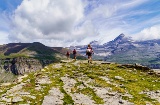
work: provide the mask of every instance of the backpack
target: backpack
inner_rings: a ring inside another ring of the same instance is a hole
[[[91,53],[93,51],[91,49],[87,49],[86,52],[87,53]]]
[[[76,50],[75,51],[74,49],[73,54],[76,54]]]
[[[70,55],[70,53],[68,51],[66,55]]]

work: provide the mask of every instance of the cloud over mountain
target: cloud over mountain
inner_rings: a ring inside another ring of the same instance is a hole
[[[153,27],[143,29],[143,30],[135,35],[134,36],[133,38],[136,40],[147,40],[156,39],[160,39],[160,25],[154,25],[156,26],[151,26]]]

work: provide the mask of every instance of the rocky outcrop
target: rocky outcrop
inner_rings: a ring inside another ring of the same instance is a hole
[[[41,69],[45,66],[51,63],[53,63],[53,61],[51,60],[40,60],[32,58],[16,57],[18,58],[15,58],[1,59],[0,62],[1,71],[4,71],[11,72],[16,75],[21,74],[23,74],[27,72],[34,72]]]

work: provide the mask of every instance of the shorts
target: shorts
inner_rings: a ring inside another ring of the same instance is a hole
[[[91,52],[87,52],[88,57],[89,56],[92,56],[92,53]]]

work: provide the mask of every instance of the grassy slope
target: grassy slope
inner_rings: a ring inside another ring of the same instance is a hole
[[[116,64],[100,64],[96,63],[89,65],[84,61],[79,61],[81,62],[75,64],[74,62],[66,63],[61,63],[62,67],[60,68],[54,68],[56,64],[52,64],[44,68],[44,70],[34,73],[30,73],[27,77],[23,79],[23,83],[24,82],[28,84],[23,87],[23,91],[29,92],[33,95],[36,96],[36,99],[26,98],[28,97],[23,97],[24,101],[18,103],[22,103],[24,104],[28,102],[29,101],[32,103],[30,104],[34,103],[41,104],[44,97],[52,87],[56,87],[60,89],[60,90],[64,95],[64,99],[63,97],[64,104],[73,104],[73,101],[70,95],[68,94],[67,93],[63,87],[63,83],[61,79],[61,77],[63,77],[68,74],[68,77],[73,79],[77,81],[77,82],[73,89],[72,88],[72,93],[80,93],[80,92],[89,96],[97,103],[95,104],[102,104],[104,103],[103,99],[98,96],[94,91],[92,88],[85,86],[83,81],[88,81],[86,80],[91,79],[95,81],[94,83],[92,82],[88,83],[88,85],[96,87],[104,87],[102,88],[108,87],[112,88],[112,91],[115,91],[122,94],[127,92],[133,96],[133,98],[130,98],[126,96],[123,96],[122,98],[131,102],[132,102],[137,105],[145,105],[147,101],[155,105],[160,105],[157,101],[144,94],[139,94],[140,92],[150,90],[148,91],[159,90],[160,84],[160,78],[157,77],[152,75],[149,75],[145,72],[140,71],[142,70],[135,70],[134,68],[130,68],[122,67]],[[35,90],[36,81],[36,78],[40,78],[44,77],[45,76],[49,77],[52,82],[53,83],[49,84],[43,85],[44,88],[40,91]],[[110,84],[101,78],[99,77],[107,77],[111,80],[112,84],[111,84]],[[0,94],[2,94],[6,91],[6,87],[1,87],[0,88],[1,91]],[[119,76],[123,78],[125,79],[123,80],[119,80],[115,78],[115,76]],[[78,78],[78,77],[82,77],[81,74],[85,75],[87,77],[83,77],[81,82]],[[84,84],[85,88],[81,89],[77,88],[77,87]],[[8,90],[12,85],[8,86],[7,85]],[[123,84],[123,87],[118,85]],[[113,85],[114,84],[118,84],[117,86]]]
[[[61,60],[59,59],[64,59],[67,51],[71,52],[71,58],[73,58],[73,55],[71,50],[65,48],[59,47],[48,47],[38,42],[33,42],[35,43],[12,43],[5,45],[1,45],[0,48],[0,58],[11,58],[23,56],[21,57],[33,57],[37,59],[44,59],[42,60],[47,59],[57,61]],[[86,59],[86,58],[82,56],[78,53],[77,55],[77,59]]]
[[[64,55],[57,51],[58,50],[51,49],[51,48],[44,45],[38,42],[33,42],[35,43],[11,43],[6,45],[0,46],[0,57],[3,58],[8,58],[21,57],[19,56],[26,57],[32,57],[38,59],[47,59],[51,60],[58,61],[62,58],[64,58]]]

